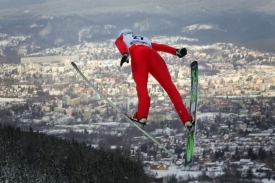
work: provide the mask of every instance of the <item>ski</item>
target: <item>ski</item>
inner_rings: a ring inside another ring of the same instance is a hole
[[[197,123],[196,116],[197,109],[198,91],[198,63],[197,61],[193,61],[191,64],[190,68],[191,70],[191,82],[190,101],[190,114],[192,114],[194,116],[195,120],[195,128],[193,132],[188,133],[186,148],[185,159],[185,166],[190,165],[193,161],[194,156],[195,138],[196,127]]]
[[[71,64],[77,72],[86,82],[94,91],[95,92],[103,99],[107,102],[118,112],[130,123],[134,125],[136,127],[144,134],[161,148],[172,157],[173,157],[173,153],[170,151],[162,144],[155,138],[149,134],[149,133],[144,130],[137,124],[128,118],[126,114],[123,112],[116,106],[103,94],[92,84],[80,70],[77,65],[73,62],[71,62]]]

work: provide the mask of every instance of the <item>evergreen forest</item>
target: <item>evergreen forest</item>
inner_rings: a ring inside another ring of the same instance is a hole
[[[21,182],[36,183],[87,183],[91,182],[96,183],[117,183],[115,182],[124,183],[144,183],[149,182],[140,160],[133,160],[128,157],[124,156],[120,150],[113,151],[93,148],[84,143],[80,143],[74,140],[66,140],[53,136],[42,134],[44,133],[34,132],[31,127],[28,131],[24,131],[17,127],[0,125],[0,182],[8,182],[17,183]]]

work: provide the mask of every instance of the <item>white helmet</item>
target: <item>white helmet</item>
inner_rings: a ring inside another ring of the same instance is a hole
[[[125,29],[121,31],[119,35],[120,36],[122,35],[133,34],[131,35],[135,34],[129,29]]]

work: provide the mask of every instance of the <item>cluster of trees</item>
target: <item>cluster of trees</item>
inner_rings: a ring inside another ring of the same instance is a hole
[[[34,132],[30,127],[29,131],[22,131],[19,127],[6,126],[0,125],[0,182],[56,182],[60,183],[67,182],[100,182],[111,183],[118,182],[125,183],[130,182],[134,183],[137,182],[142,183],[149,182],[149,179],[144,172],[141,162],[137,160],[132,160],[128,157],[124,156],[119,150],[113,151],[108,151],[101,149],[94,149],[83,143],[80,143],[73,140],[64,140],[56,137]]]
[[[247,149],[243,150],[239,150],[239,148],[237,147],[235,148],[235,152],[232,156],[231,159],[235,161],[238,161],[243,158],[244,159],[252,159],[250,160],[255,161],[257,160],[263,162],[264,162],[267,160],[273,159],[273,152],[271,151],[266,152],[263,148],[259,148],[259,150],[258,151],[254,151],[252,147],[250,147]],[[224,159],[222,160],[225,160],[226,159],[225,154],[225,152],[229,152],[228,146],[222,150],[220,149],[214,152],[213,156],[213,160],[216,161]],[[242,151],[247,151],[247,154],[245,155],[244,156]],[[204,158],[206,153],[204,150],[203,152],[203,156]],[[274,168],[274,166],[273,166],[269,168]]]

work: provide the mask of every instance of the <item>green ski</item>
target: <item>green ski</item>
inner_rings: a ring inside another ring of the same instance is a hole
[[[79,69],[75,63],[73,62],[71,62],[72,65],[77,72],[86,82],[94,91],[95,92],[103,99],[107,102],[118,112],[126,119],[127,119],[127,121],[135,126],[144,134],[161,148],[172,157],[173,157],[173,153],[170,151],[162,144],[155,138],[149,134],[149,133],[144,130],[137,124],[128,118],[126,114],[123,112],[116,106],[104,95],[95,87],[94,86],[85,76]]]
[[[194,131],[189,133],[187,139],[186,149],[185,158],[185,164],[186,166],[191,164],[193,161],[194,156],[195,138],[195,134],[197,122],[196,117],[197,108],[198,90],[198,63],[197,61],[193,61],[191,64],[191,83],[190,102],[190,114],[192,114],[194,116],[195,120],[195,127]]]

